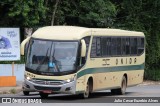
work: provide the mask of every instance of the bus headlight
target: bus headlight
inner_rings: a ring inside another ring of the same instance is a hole
[[[74,81],[75,80],[74,76],[73,78],[70,78],[65,81],[68,82],[68,83]]]
[[[28,76],[25,78],[28,80],[32,79]]]
[[[30,80],[31,80],[31,77],[30,77],[26,75],[24,75],[25,79]]]
[[[76,75],[74,75],[74,76],[64,81],[67,83],[74,81],[76,79]]]

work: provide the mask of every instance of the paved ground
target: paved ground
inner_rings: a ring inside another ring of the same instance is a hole
[[[18,81],[15,83],[17,83],[15,87],[0,87],[0,95],[3,94],[16,94],[22,91],[21,87],[22,89],[22,81]],[[160,85],[160,81],[145,81],[141,84],[139,85],[147,85],[145,86],[150,85]]]
[[[109,90],[98,92],[93,93],[91,97],[92,98],[86,99],[81,99],[79,96],[75,95],[69,95],[55,94],[49,95],[49,98],[47,99],[42,99],[43,102],[48,103],[87,103],[85,102],[90,103],[105,103],[105,101],[112,97],[114,98],[117,97],[147,97],[151,98],[149,97],[160,97],[160,84],[158,83],[144,82],[146,83],[144,83],[140,85],[128,88],[127,89],[126,95],[112,95]],[[20,92],[16,94],[1,94],[0,96],[3,97],[18,97],[23,98],[21,97],[28,98],[40,99],[40,97],[38,93],[32,93],[28,96],[24,96],[22,92]]]

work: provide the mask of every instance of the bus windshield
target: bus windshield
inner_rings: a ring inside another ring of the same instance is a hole
[[[70,73],[76,70],[76,60],[78,48],[78,41],[62,42],[46,40],[31,39],[30,44],[29,42],[28,50],[26,58],[26,70],[37,74],[44,75],[60,75],[64,73]]]

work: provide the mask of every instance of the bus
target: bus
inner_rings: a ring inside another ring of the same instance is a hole
[[[27,37],[21,44],[21,55],[25,55],[25,61],[26,59],[24,76],[23,91],[24,95],[29,95],[30,92],[39,92],[41,98],[47,98],[49,94],[59,93],[66,94],[76,94],[80,95],[84,98],[88,98],[92,92],[103,90],[111,90],[111,93],[123,95],[126,91],[127,86],[128,87],[137,85],[143,82],[144,73],[145,57],[145,37],[143,32],[131,31],[118,29],[102,28],[89,28],[74,26],[47,26],[38,29],[33,33],[31,37]]]

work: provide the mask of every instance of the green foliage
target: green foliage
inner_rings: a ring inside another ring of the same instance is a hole
[[[160,69],[158,68],[152,68],[154,69],[149,69],[145,71],[145,79],[157,81],[160,81]]]
[[[39,24],[41,20],[45,19],[47,7],[44,6],[43,3],[44,5],[44,0],[37,0],[39,1],[35,0],[9,0],[8,3],[11,4],[12,4],[10,8],[9,9],[8,16],[13,19],[13,18],[18,22],[22,24],[19,26],[31,27],[35,26]]]
[[[16,89],[11,89],[10,92],[12,94],[16,94]]]
[[[80,20],[81,24],[88,25],[86,26],[93,27],[110,27],[112,26],[114,21],[114,17],[116,16],[116,10],[114,5],[108,0],[80,0],[79,5],[79,15],[78,13]]]
[[[57,25],[61,24],[61,25],[65,24],[70,25],[76,25],[88,27],[110,27],[112,26],[114,21],[114,17],[116,16],[116,9],[114,5],[108,0],[73,0],[67,1],[69,0],[62,0],[64,1],[60,1],[56,14],[55,18],[55,22]],[[53,13],[52,12],[53,8],[53,4],[54,6],[55,2],[50,1],[48,5],[49,7],[49,13]],[[48,18],[50,22],[51,14],[49,14],[48,17]],[[72,22],[75,20],[76,20],[76,22]],[[67,21],[70,20],[72,21]],[[49,23],[48,21],[47,23]]]
[[[159,66],[160,60],[160,45],[159,40],[160,42],[160,35],[159,37],[160,31],[159,29],[160,25],[160,11],[159,13],[160,7],[160,1],[158,0],[154,1],[150,0],[138,0],[134,1],[130,0],[123,0],[123,2],[118,3],[117,8],[118,10],[116,23],[116,27],[132,30],[141,31],[145,33],[146,37],[146,61],[145,78],[148,79],[160,79],[160,74],[158,69],[160,69],[160,64]],[[155,70],[157,71],[154,71]]]

